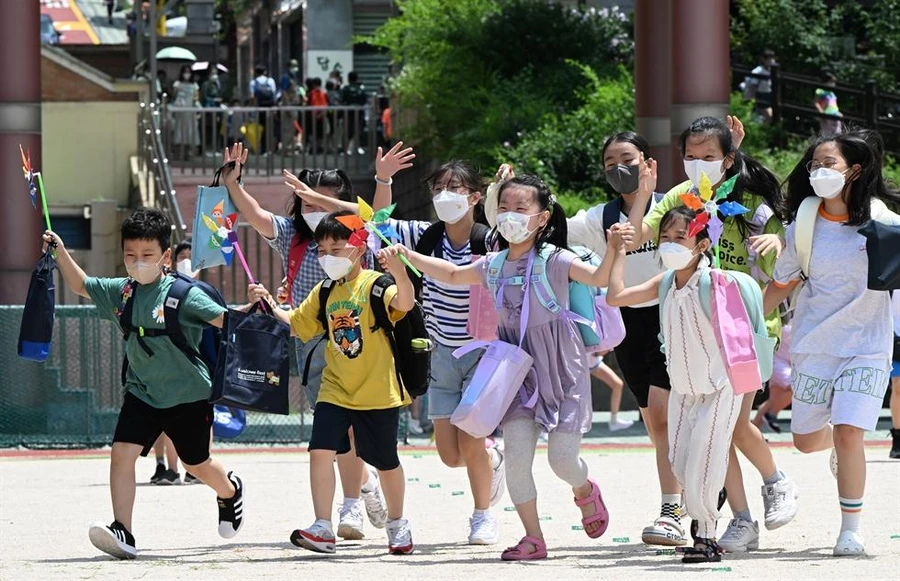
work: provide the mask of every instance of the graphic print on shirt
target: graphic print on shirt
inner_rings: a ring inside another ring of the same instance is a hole
[[[164,323],[164,308],[163,304],[159,304],[151,311],[151,316],[157,323],[162,324]]]
[[[363,345],[362,332],[359,320],[361,309],[358,304],[348,301],[337,301],[329,304],[327,308],[328,321],[331,328],[331,335],[334,346],[349,359],[354,359],[362,353]]]

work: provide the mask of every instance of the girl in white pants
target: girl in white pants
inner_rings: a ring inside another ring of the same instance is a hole
[[[667,212],[660,224],[659,254],[667,271],[642,284],[625,289],[623,280],[625,251],[622,241],[630,236],[631,225],[615,226],[607,256],[613,263],[607,299],[612,306],[630,306],[660,297],[662,334],[665,338],[667,367],[672,387],[668,407],[669,458],[675,475],[684,490],[684,503],[689,516],[699,523],[694,546],[684,549],[683,563],[720,561],[723,551],[716,542],[716,523],[719,516],[718,498],[725,481],[732,436],[744,398],[735,396],[708,312],[701,304],[700,279],[709,276],[709,260],[704,253],[712,247],[709,233],[695,211],[681,205]],[[758,320],[762,320],[761,295],[757,284],[747,286],[758,295],[755,307]],[[665,297],[660,296],[660,286],[669,285]],[[730,273],[732,277],[745,275]]]

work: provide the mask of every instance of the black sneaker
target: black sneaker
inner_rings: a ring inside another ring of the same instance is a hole
[[[183,479],[183,484],[202,484],[202,480],[188,472],[186,472]]]
[[[155,484],[164,476],[166,472],[166,468],[164,463],[157,463],[155,473],[151,476],[150,481],[151,484]]]
[[[773,432],[781,434],[782,430],[778,421],[777,416],[771,413],[767,412],[764,415],[764,419],[767,425]]]
[[[160,485],[179,485],[182,483],[181,478],[179,473],[173,470],[169,469],[164,472],[164,474],[153,484]]]
[[[895,459],[900,459],[900,429],[895,429],[891,428],[892,442],[892,446],[889,455],[890,458]]]
[[[236,489],[233,497],[229,499],[217,498],[219,516],[218,518],[219,522],[218,531],[220,536],[227,539],[232,538],[237,535],[243,524],[242,512],[243,498],[243,487],[241,479],[232,472],[228,472],[228,477]]]
[[[89,531],[89,538],[92,544],[100,550],[118,559],[134,559],[136,556],[136,545],[134,537],[119,521],[115,521],[108,526],[101,522],[96,522],[91,525]]]

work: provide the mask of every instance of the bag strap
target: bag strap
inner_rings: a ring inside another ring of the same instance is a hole
[[[603,213],[602,217],[604,238],[607,239],[607,231],[615,224],[619,222],[621,211],[621,197],[618,197],[607,203],[603,208]]]
[[[372,307],[376,325],[372,330],[374,332],[380,329],[384,332],[389,342],[395,365],[395,372],[401,392],[406,391],[402,378],[399,349],[394,334],[394,326],[389,317],[387,310],[387,306],[384,301],[384,294],[388,288],[395,285],[394,279],[387,275],[380,275],[373,283],[370,293]]]
[[[168,275],[174,278],[173,282],[167,294],[164,304],[164,321],[166,334],[175,346],[194,362],[202,360],[199,352],[188,344],[180,323],[180,312],[181,306],[193,286],[193,281],[181,273],[173,272]]]
[[[302,376],[302,385],[307,387],[312,358],[317,346],[329,336],[326,308],[328,298],[335,282],[330,279],[325,279],[321,284],[318,291],[319,301],[319,308],[317,317],[324,331],[324,333],[313,348],[309,352],[306,359]]]
[[[287,277],[288,299],[290,302],[292,295],[292,286],[297,274],[299,271],[311,241],[308,237],[306,240],[300,241],[300,234],[295,232],[291,242],[288,259]]]
[[[209,187],[219,187],[221,175],[226,168],[233,170],[236,166],[236,161],[232,161],[220,166],[214,174],[213,179]],[[238,177],[239,184],[242,180],[242,173],[243,165],[241,168],[241,172]]]
[[[436,221],[426,228],[420,237],[415,247],[416,252],[425,256],[433,256],[442,260],[442,241],[445,231],[445,223],[441,221]]]
[[[802,201],[798,209],[796,217],[794,234],[796,247],[801,269],[801,279],[806,280],[809,276],[809,267],[811,255],[814,229],[817,215],[822,199],[817,196],[809,196]]]
[[[490,233],[490,228],[486,225],[477,221],[473,225],[470,235],[470,250],[472,255],[483,256],[487,254],[487,239]]]

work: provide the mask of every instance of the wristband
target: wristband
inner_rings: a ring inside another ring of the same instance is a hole
[[[393,181],[391,177],[387,180],[383,180],[379,178],[376,173],[374,178],[376,182],[377,183],[382,185],[391,186]]]

